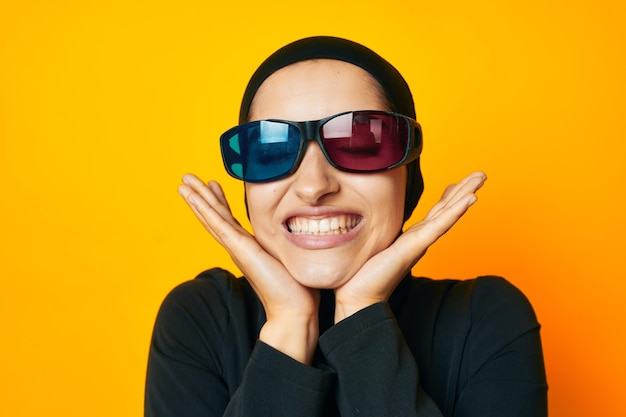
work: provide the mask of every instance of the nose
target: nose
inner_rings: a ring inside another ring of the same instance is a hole
[[[340,183],[337,177],[338,171],[330,165],[323,153],[319,145],[313,141],[309,141],[305,153],[299,166],[293,176],[293,182],[292,186],[298,197],[308,204],[319,204],[323,197],[338,192],[340,187]]]

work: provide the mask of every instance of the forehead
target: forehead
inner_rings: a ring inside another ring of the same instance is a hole
[[[261,85],[255,95],[250,109],[249,120],[255,120],[269,118],[280,118],[292,120],[312,120],[351,110],[388,110],[382,87],[367,71],[355,65],[342,61],[326,59],[317,59],[295,63],[278,70],[267,78]]]

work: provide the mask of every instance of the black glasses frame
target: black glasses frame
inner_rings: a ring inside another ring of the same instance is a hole
[[[415,160],[420,156],[423,146],[423,140],[421,126],[416,120],[399,113],[374,110],[363,110],[361,111],[347,111],[316,120],[306,121],[295,121],[279,119],[269,119],[257,120],[242,124],[229,129],[220,136],[221,151],[224,165],[229,175],[237,179],[253,183],[269,182],[288,177],[297,170],[305,153],[306,145],[309,141],[316,141],[330,165],[337,169],[345,172],[364,173],[386,171],[409,163]],[[361,170],[345,168],[336,164],[329,155],[323,143],[321,135],[322,127],[331,120],[350,113],[360,114],[393,116],[404,120],[409,124],[407,145],[404,156],[396,163],[385,168],[370,170]],[[266,179],[256,180],[244,179],[242,175],[235,172],[227,161],[234,159],[240,159],[242,156],[229,147],[229,140],[240,132],[244,131],[251,125],[260,122],[271,122],[287,124],[297,129],[300,133],[300,142],[296,158],[291,169],[287,172]]]

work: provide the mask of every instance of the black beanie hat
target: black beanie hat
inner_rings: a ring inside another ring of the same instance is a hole
[[[344,39],[335,37],[317,36],[299,40],[282,47],[266,59],[253,74],[245,90],[240,109],[239,120],[240,125],[247,121],[251,103],[260,85],[272,74],[282,68],[294,63],[314,59],[333,59],[350,63],[367,71],[381,86],[394,111],[415,119],[415,110],[412,95],[408,85],[400,73],[390,63],[373,51],[360,44]],[[424,187],[418,159],[407,165],[407,181],[405,198],[404,221],[408,220],[416,206]]]

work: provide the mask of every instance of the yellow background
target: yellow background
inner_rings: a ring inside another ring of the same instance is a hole
[[[550,412],[553,417],[626,415],[625,392],[626,358],[624,220],[626,67],[624,3],[616,0],[413,1],[217,2],[194,0],[39,0],[3,0],[0,9],[0,416],[139,416],[142,412],[144,375],[151,328],[161,300],[173,286],[212,266],[234,267],[222,249],[210,239],[176,194],[176,187],[185,171],[222,181],[240,219],[245,218],[241,184],[226,177],[219,158],[217,136],[236,123],[238,104],[246,81],[260,61],[279,46],[301,37],[319,34],[344,36],[366,44],[393,62],[410,82],[425,135],[423,162],[427,190],[413,220],[421,218],[447,184],[476,169],[486,170],[490,178],[472,212],[420,262],[413,272],[438,278],[501,274],[526,292],[540,317],[550,389]]]

